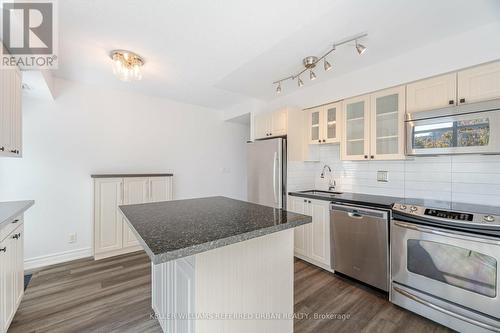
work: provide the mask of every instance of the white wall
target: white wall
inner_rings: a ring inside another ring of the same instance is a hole
[[[316,188],[327,190],[330,174],[326,173],[325,179],[319,178],[324,164],[331,166],[338,191],[383,195],[407,198],[417,198],[471,203],[496,206],[500,206],[500,156],[476,155],[467,155],[424,157],[415,157],[402,161],[340,161],[339,145],[323,145],[320,149],[320,163],[310,163],[293,162],[288,165],[288,189],[292,191]],[[388,172],[389,182],[377,182],[376,177],[379,170]]]
[[[223,121],[222,112],[162,99],[110,90],[105,90],[63,80],[55,80],[58,98],[54,101],[24,98],[23,103],[24,155],[22,159],[0,159],[0,201],[34,199],[37,203],[26,213],[26,259],[72,251],[83,254],[90,249],[92,236],[92,183],[90,173],[174,172],[174,198],[183,198],[222,195],[244,199],[246,195],[246,174],[245,143],[248,138],[248,126]],[[76,244],[68,244],[68,233],[77,232],[78,240]]]

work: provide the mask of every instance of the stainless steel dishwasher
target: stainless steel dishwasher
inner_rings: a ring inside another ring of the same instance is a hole
[[[332,268],[338,272],[385,291],[389,291],[389,266],[388,262],[389,254],[388,228],[390,211],[344,204],[332,203],[330,207],[331,257]]]

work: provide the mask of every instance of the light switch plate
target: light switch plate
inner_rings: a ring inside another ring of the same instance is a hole
[[[388,171],[383,171],[379,170],[378,172],[377,170],[377,181],[380,182],[388,182]]]

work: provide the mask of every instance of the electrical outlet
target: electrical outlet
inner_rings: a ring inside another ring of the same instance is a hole
[[[388,171],[383,171],[379,170],[378,172],[377,170],[377,181],[380,182],[388,182]]]
[[[77,234],[75,233],[70,233],[68,239],[68,243],[76,243],[77,239]]]

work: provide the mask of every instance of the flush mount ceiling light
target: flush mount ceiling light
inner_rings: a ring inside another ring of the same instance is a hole
[[[359,55],[362,55],[368,49],[357,41],[367,36],[367,33],[361,33],[334,43],[330,50],[319,57],[313,56],[309,56],[303,59],[304,68],[297,73],[273,82],[273,84],[277,85],[276,91],[279,95],[282,91],[282,83],[288,80],[293,80],[297,79],[298,86],[301,87],[305,84],[303,82],[300,78],[300,74],[301,75],[308,70],[310,71],[310,80],[315,80],[317,77],[313,70],[320,61],[323,60],[323,66],[325,71],[330,71],[333,67],[330,62],[326,59],[328,55],[335,51],[338,46],[344,45],[349,43],[355,41],[354,45],[356,50]],[[354,44],[349,44],[352,46]]]
[[[114,50],[110,52],[110,56],[113,61],[113,72],[120,80],[129,82],[127,81],[141,80],[142,78],[141,68],[145,63],[143,58],[137,54],[130,51],[122,50]]]

